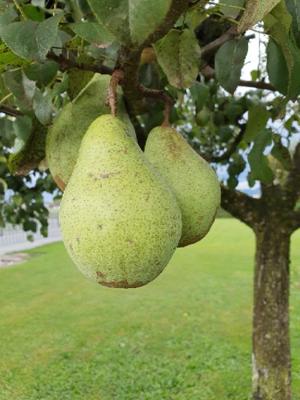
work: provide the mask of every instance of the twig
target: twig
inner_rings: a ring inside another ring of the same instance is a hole
[[[122,70],[118,69],[112,73],[112,75],[108,89],[107,100],[107,102],[111,110],[112,115],[116,117],[117,111],[117,89],[118,85],[122,80],[124,78],[124,74]]]
[[[212,53],[216,52],[224,43],[232,39],[238,35],[237,28],[236,26],[233,26],[218,38],[205,46],[201,49],[201,58],[205,58],[206,57]]]
[[[259,89],[267,90],[272,91],[276,91],[275,87],[271,84],[263,81],[252,81],[240,80],[239,82],[239,86],[247,87],[251,87]]]
[[[13,0],[13,2],[16,8],[24,20],[28,19],[27,18],[24,12],[19,4],[17,0]]]
[[[7,115],[16,117],[17,116],[23,116],[24,114],[20,111],[14,108],[4,105],[0,105],[0,113],[3,113]]]
[[[238,135],[235,137],[230,146],[224,153],[219,156],[205,157],[204,157],[207,161],[216,163],[221,162],[228,160],[231,156],[231,155],[235,153],[239,145],[242,141],[246,130],[246,125],[243,125]]]
[[[238,84],[238,86],[249,87],[266,90],[272,91],[276,91],[275,87],[271,84],[263,81],[252,81],[240,80]],[[215,77],[215,70],[208,65],[205,65],[201,70],[201,72],[206,78],[211,79]]]
[[[12,93],[9,93],[3,97],[0,101],[0,104],[2,104],[12,96]]]
[[[142,49],[154,43],[161,38],[166,35],[174,25],[179,18],[190,6],[189,2],[186,0],[172,0],[169,10],[164,19],[160,24],[156,30],[144,41],[140,47]]]
[[[83,63],[79,63],[76,61],[69,58],[66,58],[63,54],[57,55],[51,51],[49,54],[48,52],[47,58],[54,61],[58,63],[61,71],[65,71],[69,69],[76,68],[81,70],[88,71],[96,72],[101,74],[105,74],[112,75],[113,71],[114,70],[104,65],[88,64]]]

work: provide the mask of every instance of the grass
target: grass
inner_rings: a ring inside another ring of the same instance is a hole
[[[223,219],[216,222],[211,232],[203,242],[185,249],[179,249],[164,273],[152,283],[143,288],[124,291],[100,287],[84,279],[72,264],[61,243],[49,245],[30,251],[32,258],[27,262],[9,269],[0,270],[0,400],[214,400],[218,399],[245,400],[249,398],[251,383],[251,309],[254,238],[250,230],[238,222],[231,219]],[[298,232],[293,238],[292,259],[292,294],[291,298],[293,363],[293,380],[294,400],[300,400],[300,236]]]

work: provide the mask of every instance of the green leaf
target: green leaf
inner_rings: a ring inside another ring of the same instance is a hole
[[[187,88],[191,86],[197,77],[199,69],[199,63],[200,49],[196,38],[193,31],[187,29],[182,31],[180,30],[172,29],[165,37],[155,44],[155,50],[158,61],[165,74],[166,74],[170,84],[177,88]]]
[[[15,96],[17,105],[21,108],[22,111],[26,112],[31,110],[32,106],[32,101],[36,85],[35,82],[28,79],[21,69],[16,70],[12,70],[8,71],[3,74],[4,83],[11,93]]]
[[[47,61],[44,63],[33,63],[28,65],[24,67],[24,71],[27,77],[32,81],[34,81],[46,86],[48,84],[53,80],[57,73],[58,69],[58,65],[56,62],[52,61]]]
[[[17,16],[17,14],[12,5],[8,6],[3,8],[5,9],[0,9],[1,14],[0,17],[0,28],[12,22]]]
[[[26,59],[39,61],[44,60],[48,52],[57,41],[58,25],[62,17],[61,13],[40,23],[29,20],[11,23],[4,28],[0,29],[1,38],[12,51],[19,56]]]
[[[45,145],[47,129],[39,123],[39,121],[33,118],[31,131],[24,145],[20,150],[15,153],[10,155],[8,165],[11,173],[17,175],[27,175],[32,169],[37,168],[39,164],[45,157]]]
[[[206,103],[209,98],[210,94],[208,86],[203,84],[199,82],[195,82],[193,86],[190,89],[191,95],[196,107],[197,112],[201,110]]]
[[[31,4],[27,4],[22,7],[24,15],[26,15],[26,16],[28,19],[36,21],[41,22],[44,20],[44,12],[40,9],[36,7]]]
[[[12,68],[22,66],[27,64],[28,62],[22,58],[13,53],[4,43],[0,44],[0,73],[2,73]]]
[[[11,147],[16,135],[14,128],[14,122],[10,120],[7,118],[0,118],[0,136],[1,142],[4,146]],[[0,155],[0,162],[3,162],[3,159]]]
[[[104,25],[106,29],[114,35],[122,44],[130,44],[132,43],[137,45],[143,43],[157,28],[163,21],[169,10],[171,4],[171,0],[88,0],[89,5],[100,23]]]
[[[238,31],[241,33],[254,26],[255,24],[263,19],[281,0],[247,0],[246,4],[246,8],[239,22],[238,27]]]
[[[233,189],[237,186],[239,182],[238,180],[238,176],[244,171],[246,164],[245,160],[241,154],[236,153],[232,155],[227,171],[229,177],[227,181],[227,185],[231,188]]]
[[[298,47],[300,47],[300,4],[299,0],[285,0],[287,8],[289,12],[292,17],[292,27],[293,31]]]
[[[248,51],[248,40],[244,37],[240,39],[234,39],[227,42],[217,51],[215,58],[215,65],[216,77],[222,87],[230,93],[233,94],[237,87],[240,79],[241,73],[242,68]]]
[[[245,0],[222,0],[220,5],[220,9],[223,14],[227,17],[233,18],[234,19],[239,15],[244,8]]]
[[[85,71],[77,69],[72,69],[68,71],[68,82],[69,84],[67,90],[69,96],[72,101],[88,83],[92,78],[94,74],[93,72],[89,71]]]
[[[270,114],[267,110],[265,106],[262,104],[258,104],[250,107],[248,113],[248,120],[245,133],[244,138],[243,140],[248,143],[254,140],[259,133],[265,128],[269,118],[270,118]]]
[[[24,231],[28,231],[37,232],[37,225],[36,221],[32,220],[28,219],[30,220],[26,220],[23,224],[23,229]]]
[[[50,95],[45,91],[44,93],[37,88],[33,99],[33,109],[38,120],[42,125],[48,125],[50,122],[52,118],[53,109],[52,104],[52,99]]]
[[[270,167],[268,162],[268,158],[264,155],[264,151],[268,145],[270,145],[272,141],[272,132],[268,129],[264,129],[258,134],[256,139],[252,148],[248,156],[248,159],[251,170],[250,175],[250,181],[258,180],[264,183],[271,183],[273,180],[273,173]]]
[[[84,15],[88,15],[92,14],[91,9],[87,1],[88,0],[79,0],[75,1],[78,5],[80,12]]]
[[[281,49],[272,38],[270,38],[267,47],[267,71],[269,79],[272,85],[281,93],[286,95],[288,91],[289,81],[289,73],[287,64],[283,53]]]
[[[85,40],[90,43],[105,44],[111,44],[116,38],[100,23],[90,22],[79,22],[70,25],[71,29],[79,36]]]
[[[188,27],[192,29],[196,29],[207,17],[207,11],[201,3],[197,2],[194,6],[190,7],[189,8],[184,17],[184,21],[188,26]]]
[[[32,125],[31,120],[29,117],[25,116],[21,116],[16,118],[16,120],[13,125],[14,130],[16,138],[15,140],[14,147],[14,151],[17,152],[21,150],[23,148],[31,133]]]
[[[285,2],[281,2],[264,20],[265,29],[271,38],[268,48],[268,52],[267,69],[271,83],[273,83],[277,90],[291,98],[296,98],[300,93],[300,52],[291,29],[292,19],[285,6]],[[277,49],[273,42],[273,40],[278,47]],[[277,60],[277,64],[273,65],[276,62]],[[279,75],[285,73],[285,75]]]

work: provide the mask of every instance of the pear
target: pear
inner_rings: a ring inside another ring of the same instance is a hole
[[[46,156],[50,171],[53,178],[60,189],[63,191],[69,180],[76,162],[82,138],[92,121],[102,114],[109,113],[109,108],[106,102],[107,90],[110,80],[110,75],[105,75],[95,74],[89,82],[73,101],[67,104],[62,110],[55,120],[47,135],[46,146]],[[120,117],[129,127],[127,131],[129,135],[135,138],[135,134],[134,129],[125,110],[125,108],[120,92],[118,98],[118,113]]]
[[[97,118],[89,127],[82,141],[77,162],[62,199],[60,210],[60,223],[65,246],[75,264],[85,276],[105,286],[120,288],[139,287],[151,281],[160,274],[167,264],[176,248],[181,235],[181,214],[174,195],[155,172],[136,143],[128,134],[128,127],[119,119],[110,115],[104,115]]]
[[[283,186],[285,185],[288,178],[289,172],[289,170],[285,168],[283,164],[276,158],[271,154],[270,153],[267,157],[268,161],[268,164],[273,173],[274,178],[273,181],[274,184]]]
[[[154,128],[150,133],[147,140],[145,148],[145,157],[152,163],[169,185],[176,197],[182,213],[182,235],[179,244],[180,247],[188,245],[196,242],[203,238],[208,232],[215,218],[216,213],[220,203],[220,186],[216,174],[207,162],[194,151],[186,141],[175,129],[163,126]]]

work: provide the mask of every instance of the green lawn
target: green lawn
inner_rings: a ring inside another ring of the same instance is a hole
[[[164,273],[152,283],[143,288],[127,290],[108,289],[89,282],[74,268],[61,243],[53,244],[30,251],[32,258],[27,262],[9,269],[0,270],[0,400],[203,400],[248,400],[251,383],[251,309],[254,238],[250,230],[238,222],[230,219],[217,220],[209,236],[200,243],[185,249],[179,249]],[[292,266],[292,292],[291,307],[292,317],[293,377],[294,400],[300,400],[300,233],[293,237]]]

